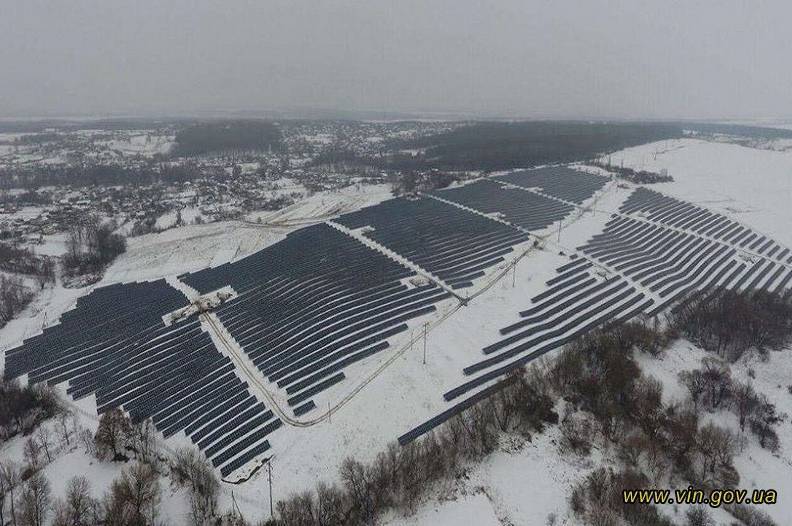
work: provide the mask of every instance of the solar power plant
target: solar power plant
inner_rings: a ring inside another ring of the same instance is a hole
[[[547,289],[532,298],[530,307],[519,313],[521,319],[499,330],[503,338],[482,349],[483,359],[465,368],[464,373],[471,379],[445,393],[444,398],[453,404],[450,408],[400,437],[401,444],[411,441],[500,388],[507,373],[603,324],[627,320],[641,313],[651,316],[671,307],[682,298],[693,293],[705,293],[722,288],[741,290],[786,290],[792,280],[792,270],[784,259],[789,252],[773,241],[757,235],[727,218],[655,192],[638,188],[606,225],[603,232],[594,236],[578,249],[581,255],[557,269],[557,276],[547,281]],[[752,247],[760,256],[749,259],[739,257],[740,248]]]
[[[247,385],[237,377],[231,360],[218,351],[196,317],[167,327],[162,321],[162,316],[187,304],[185,297],[162,280],[151,282],[113,285],[97,289],[78,300],[76,307],[62,316],[59,324],[45,329],[43,333],[24,341],[23,346],[7,351],[5,374],[9,379],[28,373],[30,383],[45,382],[52,384],[68,381],[67,393],[76,399],[95,394],[99,414],[114,408],[123,408],[135,422],[150,418],[158,430],[167,438],[183,430],[213,464],[225,476],[268,448],[267,435],[282,423],[247,391]]]
[[[518,171],[498,177],[494,179],[525,188],[535,188],[547,195],[573,203],[580,204],[592,196],[608,182],[607,178],[561,166]]]
[[[484,275],[486,269],[503,261],[505,256],[513,250],[513,246],[527,240],[529,235],[507,225],[483,216],[431,198],[397,198],[339,217],[336,222],[350,229],[369,227],[373,229],[363,233],[366,237],[390,249],[438,277],[454,289],[472,286],[473,280]]]
[[[345,379],[344,368],[389,347],[388,338],[408,329],[407,320],[436,311],[435,303],[449,297],[449,293],[435,284],[412,285],[407,283],[416,273],[324,223],[294,232],[284,240],[237,262],[183,276],[184,282],[202,291],[215,289],[230,283],[240,295],[216,310],[218,318],[262,374],[287,392],[289,405],[298,416],[314,409],[311,397]]]
[[[791,263],[790,249],[782,247],[772,239],[757,233],[724,216],[689,203],[667,196],[655,191],[640,187],[633,192],[619,210],[623,213],[639,215],[650,221],[661,223],[668,226],[689,231],[696,234],[718,240],[780,262]]]
[[[440,190],[430,193],[436,197],[454,202],[486,214],[496,214],[500,219],[529,231],[540,230],[564,218],[574,210],[573,206],[535,193],[512,187],[507,187],[491,179],[487,179],[456,188]]]

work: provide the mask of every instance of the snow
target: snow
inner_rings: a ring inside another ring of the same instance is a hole
[[[471,495],[465,495],[456,500],[434,503],[423,508],[413,516],[384,521],[383,526],[417,526],[430,524],[440,526],[451,526],[465,524],[473,524],[479,526],[500,526],[501,522],[497,518],[487,497],[482,493]]]
[[[726,215],[749,226],[787,246],[792,245],[789,204],[792,199],[792,151],[775,151],[756,149],[733,144],[686,138],[652,143],[620,151],[610,155],[612,164],[658,172],[665,167],[675,182],[650,185],[654,190],[693,202]]]

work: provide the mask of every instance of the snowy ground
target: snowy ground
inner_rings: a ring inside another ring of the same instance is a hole
[[[773,151],[750,148],[739,145],[685,138],[677,140],[661,141],[623,150],[610,156],[612,164],[658,172],[665,167],[675,182],[652,185],[652,189],[680,198],[723,213],[775,239],[785,245],[792,245],[792,231],[789,227],[792,220],[789,204],[792,200],[792,151]]]

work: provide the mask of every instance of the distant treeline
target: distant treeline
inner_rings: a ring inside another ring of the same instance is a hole
[[[580,161],[613,151],[650,142],[683,136],[681,126],[655,123],[601,123],[561,121],[535,121],[516,123],[478,123],[456,129],[449,132],[405,142],[400,145],[402,149],[420,149],[425,152],[420,155],[399,155],[391,157],[388,162],[390,169],[419,169],[434,168],[450,170],[495,170],[551,163]]]
[[[172,153],[177,156],[191,156],[228,151],[265,150],[271,148],[275,150],[280,149],[282,138],[280,129],[271,122],[258,120],[238,120],[236,121],[221,121],[196,124],[183,129],[177,133],[175,139],[176,145]]]
[[[38,165],[26,168],[0,168],[0,189],[21,188],[37,188],[45,186],[56,186],[69,185],[73,187],[102,186],[135,186],[159,183],[177,183],[192,180],[202,175],[200,168],[192,163],[185,163],[176,166],[162,163],[152,163],[145,165],[129,167],[116,164],[106,164],[87,166],[57,166]]]
[[[594,160],[587,163],[593,166],[598,167],[610,172],[615,173],[618,177],[636,184],[652,184],[670,182],[674,181],[673,177],[667,174],[656,173],[645,170],[637,170],[627,167],[613,165],[609,162],[603,162],[599,160]]]
[[[734,124],[704,123],[680,123],[679,126],[686,130],[707,134],[719,134],[769,140],[782,139],[792,139],[792,129],[788,129]]]

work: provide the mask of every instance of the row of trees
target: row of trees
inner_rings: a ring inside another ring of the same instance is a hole
[[[137,463],[125,470],[113,482],[108,492],[100,499],[95,498],[89,481],[85,476],[76,476],[69,480],[64,497],[53,499],[51,484],[41,469],[29,473],[10,463],[0,463],[0,524],[11,524],[15,526],[41,526],[48,524],[55,526],[94,526],[104,524],[118,526],[140,526],[157,524],[161,499],[161,487],[158,474],[147,464]]]
[[[686,299],[673,310],[671,320],[674,326],[686,336],[706,350],[717,353],[721,357],[730,361],[737,361],[748,349],[764,353],[771,349],[781,349],[792,341],[792,296],[762,290],[758,291],[739,292],[722,289],[709,294],[699,294]]]
[[[172,458],[161,455],[157,448],[153,427],[150,421],[133,422],[119,409],[110,410],[102,415],[96,433],[83,429],[69,411],[59,406],[55,395],[47,389],[36,387],[19,389],[13,384],[5,384],[12,397],[4,396],[1,400],[15,399],[13,415],[25,425],[24,429],[29,435],[24,444],[22,463],[0,461],[0,525],[27,526],[41,526],[48,523],[57,526],[110,525],[137,526],[158,524],[162,497],[161,477],[170,474],[171,483],[177,488],[184,488],[189,498],[192,524],[197,526],[231,524],[234,516],[218,514],[219,482],[212,467],[193,448],[178,450]],[[122,471],[103,495],[97,498],[87,479],[81,476],[71,479],[62,498],[53,498],[50,482],[45,475],[45,468],[60,455],[81,446],[91,455],[102,461],[128,461],[133,457],[134,463]],[[55,406],[55,420],[44,420],[39,393],[47,393],[46,400]],[[38,405],[29,401],[34,394]]]
[[[305,526],[311,525],[336,526],[374,523],[381,514],[389,510],[409,512],[437,485],[447,485],[464,470],[466,463],[483,458],[497,447],[499,434],[505,430],[526,436],[542,430],[546,424],[558,422],[558,416],[553,409],[555,401],[549,390],[549,386],[536,370],[515,372],[508,385],[496,395],[451,419],[422,439],[403,446],[393,443],[372,462],[364,463],[349,457],[342,464],[339,472],[341,484],[320,483],[314,490],[295,494],[276,503],[277,517],[269,521],[271,525]]]
[[[28,167],[0,168],[0,189],[24,188],[30,190],[51,186],[87,187],[94,186],[147,186],[155,184],[172,184],[195,180],[204,176],[203,170],[196,164],[189,162],[174,164],[139,160],[137,165],[133,166],[117,164],[94,164],[79,166],[67,166],[38,164]]]
[[[589,160],[588,164],[595,166],[616,174],[620,178],[631,182],[635,184],[652,184],[670,182],[674,181],[673,177],[665,173],[657,173],[644,170],[636,170],[628,167],[612,165],[609,159],[607,163],[600,160]]]
[[[641,345],[630,335],[647,333],[646,327],[636,331],[635,324],[627,324],[609,330],[596,332],[582,338],[566,348],[553,367],[550,376],[556,389],[568,403],[562,421],[562,447],[572,452],[587,454],[598,439],[605,448],[614,448],[622,464],[611,469],[600,468],[576,484],[570,496],[570,508],[580,519],[592,524],[669,525],[674,524],[653,506],[639,504],[625,505],[620,492],[624,489],[661,486],[665,483],[678,486],[692,484],[699,489],[734,488],[740,481],[733,459],[742,442],[737,434],[700,417],[700,406],[690,400],[668,404],[663,402],[661,382],[642,374],[633,353]],[[707,514],[699,509],[688,516],[690,525],[708,524]]]

